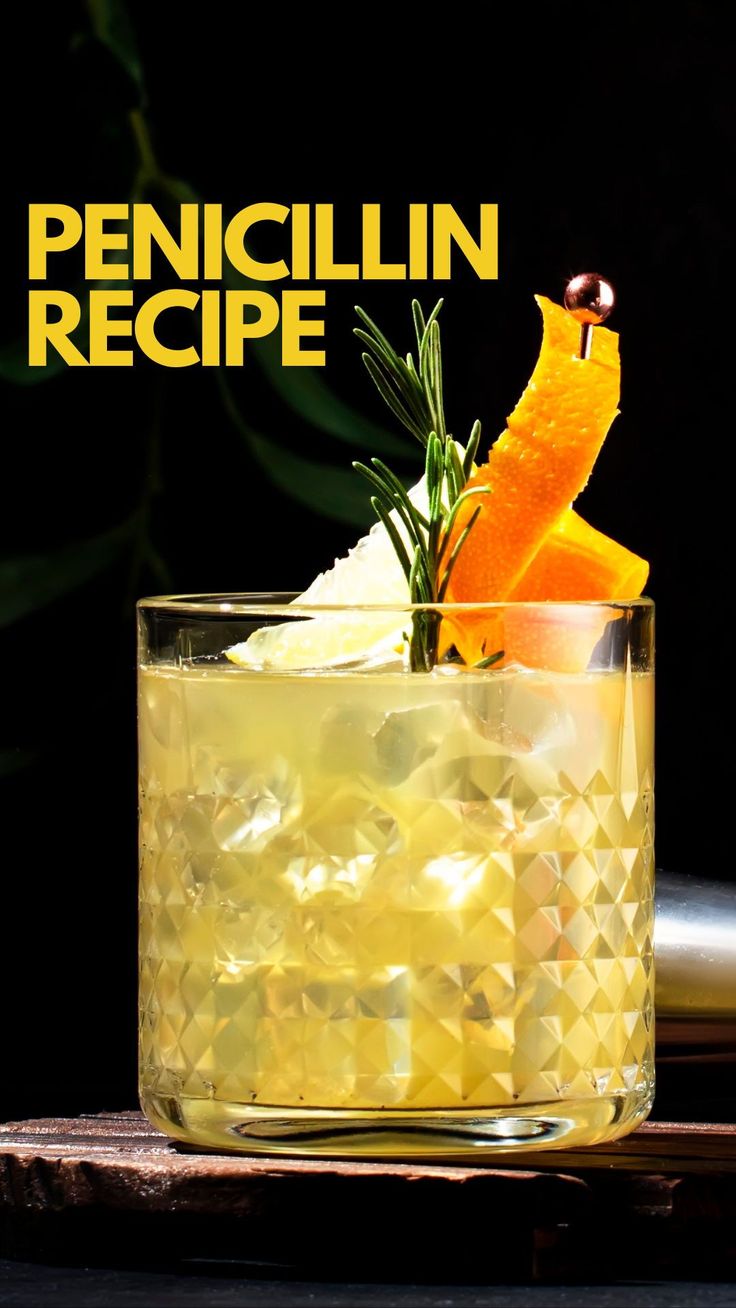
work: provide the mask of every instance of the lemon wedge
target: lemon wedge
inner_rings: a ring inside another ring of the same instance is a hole
[[[343,558],[336,560],[332,568],[320,574],[290,606],[298,610],[306,606],[323,607],[327,610],[308,617],[296,613],[293,620],[259,628],[248,639],[225,650],[228,660],[241,667],[262,670],[298,670],[340,667],[353,664],[379,665],[405,657],[404,633],[410,626],[410,619],[400,611],[410,602],[408,585],[394,548],[382,523],[377,522]],[[428,512],[425,477],[408,492],[411,500],[422,513]],[[360,612],[360,605],[397,605],[396,612]],[[408,545],[407,533],[395,512],[391,517]],[[339,611],[329,612],[330,606],[340,606]]]

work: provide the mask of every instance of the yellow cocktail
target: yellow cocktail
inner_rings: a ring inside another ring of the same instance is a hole
[[[638,664],[579,673],[439,667],[427,677],[391,669],[260,674],[219,661],[149,662],[140,675],[142,910],[141,1070],[145,1111],[168,1132],[214,1146],[389,1149],[462,1147],[462,1140],[501,1145],[612,1138],[646,1113],[652,1090],[652,677],[641,655]],[[633,610],[639,627],[649,614],[644,601]]]
[[[572,510],[618,409],[618,337],[598,325],[613,303],[610,286],[591,273],[570,283],[564,308],[540,297],[544,331],[538,364],[505,430],[481,462],[479,422],[463,447],[451,435],[445,418],[438,315],[414,304],[415,352],[401,357],[363,310],[358,331],[369,373],[392,412],[425,447],[424,477],[411,489],[379,458],[355,465],[370,485],[377,522],[370,534],[291,603],[262,596],[151,600],[141,604],[142,970],[141,995],[141,1101],[152,1120],[180,1139],[213,1147],[332,1153],[440,1153],[590,1143],[623,1134],[647,1114],[653,1095],[652,1012],[652,605],[638,596],[649,572],[647,562],[597,531]]]

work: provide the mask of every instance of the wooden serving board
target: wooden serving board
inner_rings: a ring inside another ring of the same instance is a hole
[[[486,1165],[309,1160],[195,1153],[177,1148],[136,1112],[65,1119],[48,1119],[0,1125],[0,1254],[68,1262],[167,1265],[217,1260],[243,1268],[268,1265],[326,1275],[448,1277],[455,1281],[571,1277],[727,1276],[736,1269],[736,1126],[649,1123],[618,1143],[586,1149],[532,1153]]]

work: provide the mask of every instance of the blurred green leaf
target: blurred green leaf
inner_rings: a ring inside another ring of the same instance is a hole
[[[37,756],[36,751],[18,747],[0,749],[0,777],[5,777],[23,769],[33,763]]]
[[[57,354],[49,355],[49,362],[46,367],[30,368],[28,362],[28,343],[27,339],[13,341],[0,348],[0,378],[21,385],[29,385],[54,375],[66,366]]]
[[[88,0],[88,10],[95,35],[111,52],[142,94],[144,90],[144,75],[134,32],[127,9],[122,0]]]
[[[273,389],[291,409],[314,426],[335,438],[368,453],[411,456],[414,451],[412,442],[389,432],[354,409],[333,392],[320,375],[321,370],[308,367],[284,367],[282,363],[280,331],[251,343],[252,357],[265,374]],[[223,269],[223,283],[233,289],[270,289],[266,283],[253,283],[230,265]]]
[[[29,343],[27,335],[0,348],[0,378],[24,386],[32,385],[38,382],[49,380],[67,370],[68,366],[65,361],[53,347],[48,346],[46,366],[30,366],[28,360]],[[89,342],[89,290],[94,288],[84,281],[73,287],[71,292],[79,302],[81,311],[79,323],[73,334],[74,342],[84,355],[87,351]],[[110,259],[121,252],[109,252]],[[105,285],[112,286],[112,282]]]
[[[24,556],[13,559],[0,560],[0,627],[7,626],[74,590],[104,570],[118,558],[131,540],[136,520],[132,518],[113,530],[98,536],[55,551],[49,554]]]
[[[361,528],[373,523],[373,515],[362,485],[352,469],[344,469],[327,464],[311,462],[256,433],[251,433],[247,441],[255,457],[273,483],[292,498],[306,505],[313,511],[331,519]]]
[[[218,369],[217,378],[225,410],[256,460],[274,485],[294,499],[326,517],[361,528],[373,522],[373,514],[361,480],[353,470],[308,460],[254,431],[242,416],[226,379],[223,369]]]
[[[0,349],[0,378],[22,386],[27,386],[52,379],[68,369],[68,364],[55,349],[49,347],[47,353],[47,363],[43,365],[31,366],[28,361],[28,338],[11,342]],[[80,321],[73,335],[74,343],[81,352],[86,355],[89,343],[89,312],[88,287],[84,283],[72,292],[81,303]]]
[[[26,386],[49,380],[67,370],[68,366],[55,349],[48,347],[46,365],[31,367],[28,362],[28,336],[22,339],[13,341],[0,348],[0,379]],[[80,321],[72,336],[73,342],[86,357],[89,351],[89,294],[90,290],[130,289],[132,281],[111,279],[92,283],[82,282],[71,290],[80,304]],[[128,250],[107,251],[106,259],[110,263],[124,262],[130,258]],[[125,227],[130,235],[130,221]]]
[[[253,357],[262,369],[274,389],[291,409],[322,431],[366,453],[400,455],[410,458],[415,453],[413,444],[399,436],[395,436],[359,413],[333,392],[314,369],[305,367],[282,367],[280,334],[276,333],[252,343]]]

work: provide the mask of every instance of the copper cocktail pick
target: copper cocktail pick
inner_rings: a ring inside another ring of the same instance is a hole
[[[599,325],[607,319],[614,306],[615,297],[612,285],[596,273],[580,273],[567,284],[564,297],[564,306],[581,326],[580,337],[579,358],[585,360],[590,357],[594,325]]]

